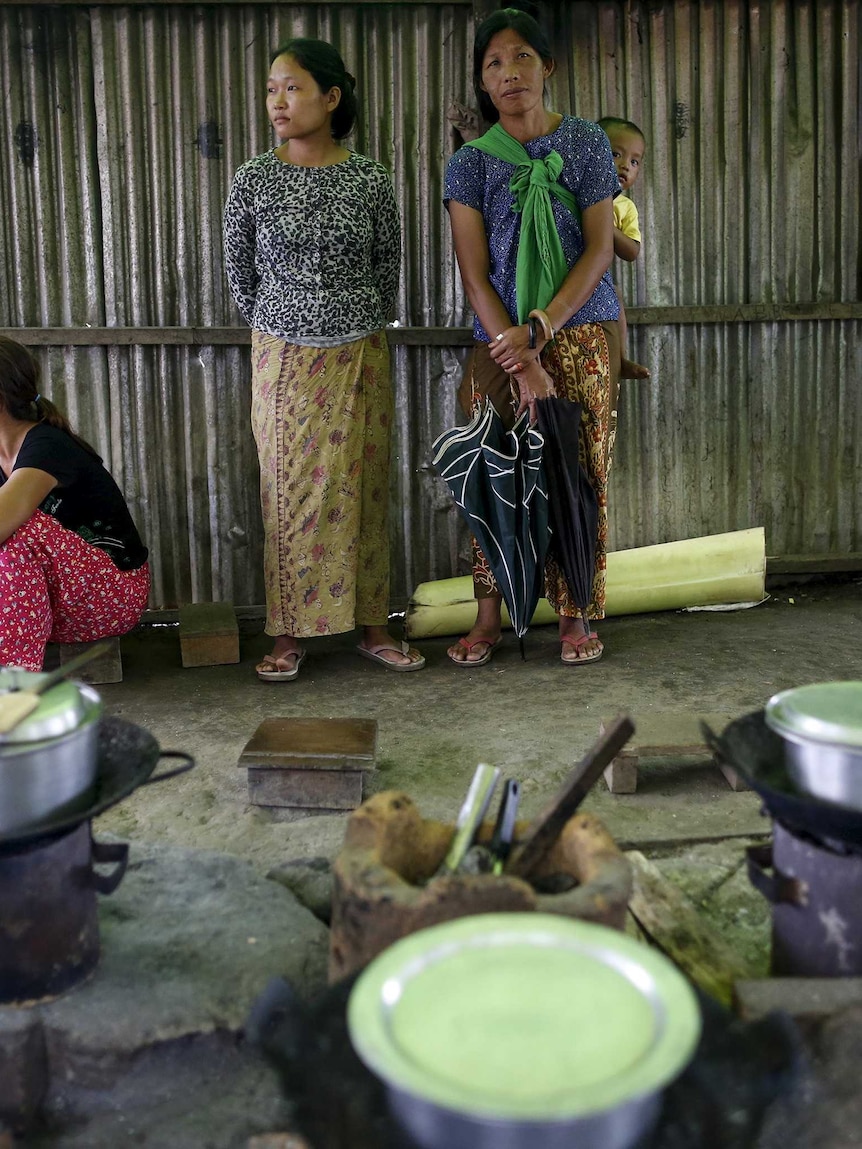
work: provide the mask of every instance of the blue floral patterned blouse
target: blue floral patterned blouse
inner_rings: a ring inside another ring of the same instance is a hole
[[[471,147],[464,146],[451,157],[446,170],[444,202],[455,200],[481,212],[484,218],[490,254],[490,280],[515,324],[517,320],[515,273],[521,216],[512,209],[514,198],[508,187],[514,166]],[[557,131],[527,142],[524,147],[532,159],[539,159],[556,149],[565,164],[559,182],[572,193],[581,211],[619,192],[619,184],[607,136],[597,124],[564,114]],[[615,320],[619,317],[619,304],[609,270],[603,276],[589,300],[567,323],[566,327],[592,322]],[[552,198],[554,215],[567,261],[571,268],[584,252],[584,241],[579,221],[557,199]],[[490,338],[476,317],[473,337],[487,343]]]

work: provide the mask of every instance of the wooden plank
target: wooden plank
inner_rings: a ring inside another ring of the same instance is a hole
[[[29,346],[243,346],[250,345],[251,333],[248,327],[23,327],[19,328],[0,328],[0,334]],[[386,328],[388,343],[394,346],[473,346],[472,327],[408,327]]]
[[[135,7],[167,5],[189,6],[199,4],[200,0],[124,0],[124,7]],[[261,6],[265,3],[270,7],[268,0],[208,0],[208,6],[230,5],[237,7]],[[415,7],[451,5],[464,7],[472,5],[473,0],[422,0]],[[69,6],[82,7],[81,0],[36,0],[30,6],[37,8],[45,6]],[[406,0],[351,0],[351,5],[403,6]],[[116,6],[118,0],[87,0],[86,7],[101,6]],[[332,7],[334,0],[302,0],[305,5]],[[20,6],[20,0],[0,0],[0,7],[9,6]]]
[[[715,730],[720,731],[737,715],[724,712],[697,713],[673,711],[658,711],[638,714],[636,732],[621,753],[621,758],[642,757],[681,757],[705,754],[711,755],[700,728],[701,720]],[[600,725],[600,733],[607,729],[612,719],[602,718]]]
[[[564,825],[574,813],[610,761],[616,756],[634,732],[634,726],[629,716],[620,716],[613,720],[594,745],[575,767],[547,806],[529,826],[522,841],[513,851],[505,868],[507,874],[520,877],[527,877],[556,841]]]
[[[734,982],[751,979],[752,973],[719,933],[706,922],[683,892],[663,876],[656,866],[637,851],[629,851],[625,855],[633,867],[634,888],[629,908],[644,933],[700,988],[728,1007],[733,1000]]]
[[[238,767],[279,770],[287,768],[309,771],[373,770],[375,765],[377,734],[377,720],[353,718],[330,719],[268,718],[260,724],[242,751],[238,761]]]
[[[251,333],[248,327],[70,327],[0,327],[0,333],[28,345],[60,346],[175,345],[250,345]],[[629,326],[729,325],[740,323],[813,322],[842,322],[862,319],[862,303],[810,303],[806,304],[779,304],[717,305],[689,307],[628,308]],[[424,346],[469,346],[473,343],[472,327],[404,326],[385,329],[390,345]]]

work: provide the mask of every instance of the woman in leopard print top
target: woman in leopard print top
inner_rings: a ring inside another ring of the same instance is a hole
[[[227,277],[239,310],[252,328],[252,423],[261,463],[261,501],[265,531],[266,631],[276,642],[256,671],[267,682],[295,679],[305,656],[299,639],[364,628],[357,652],[390,670],[412,671],[425,665],[420,654],[389,637],[388,482],[392,405],[389,354],[384,327],[395,300],[400,266],[400,225],[391,180],[381,164],[346,149],[338,142],[352,130],[356,114],[355,84],[336,49],[320,40],[294,39],[274,53],[267,83],[267,111],[280,143],[274,149],[245,163],[236,174],[224,212],[224,245]]]

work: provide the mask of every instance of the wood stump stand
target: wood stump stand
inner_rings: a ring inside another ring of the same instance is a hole
[[[435,924],[476,913],[532,911],[553,912],[623,930],[632,879],[629,864],[599,820],[591,814],[579,813],[571,818],[531,880],[538,883],[557,874],[577,884],[561,893],[541,893],[527,881],[505,875],[450,876],[432,878],[447,853],[455,827],[423,818],[407,794],[389,790],[371,797],[348,819],[344,845],[335,861],[329,976],[333,982],[362,968],[376,955],[402,937]],[[488,842],[494,829],[490,821],[482,827],[477,840]],[[516,840],[525,833],[526,824],[517,825]]]
[[[306,814],[321,814],[354,810],[361,802],[365,774],[375,769],[377,724],[374,720],[351,718],[325,719],[269,718],[262,722],[241,753],[237,766],[247,769],[250,803],[299,816]]]
[[[194,667],[233,664],[240,662],[238,623],[232,604],[221,602],[203,602],[179,606],[179,629],[182,663],[183,667]]]

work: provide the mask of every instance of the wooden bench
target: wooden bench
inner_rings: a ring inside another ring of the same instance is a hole
[[[686,758],[704,756],[712,759],[712,752],[706,744],[699,725],[703,721],[718,734],[735,715],[719,714],[681,714],[677,712],[658,712],[635,718],[635,734],[604,771],[604,777],[610,792],[616,794],[636,793],[640,760],[648,758]],[[730,767],[722,763],[716,763],[733,791],[743,791],[749,788],[743,779]],[[611,724],[613,718],[603,718],[600,725],[601,734]]]
[[[375,720],[351,718],[313,719],[283,717],[264,719],[240,754],[238,766],[248,770],[249,802],[288,816],[301,816],[342,812],[356,809],[362,802],[364,776],[376,767],[377,724]]]
[[[239,635],[236,615],[232,604],[221,602],[203,602],[179,606],[179,629],[182,663],[183,667],[194,667],[233,664],[240,662]]]

